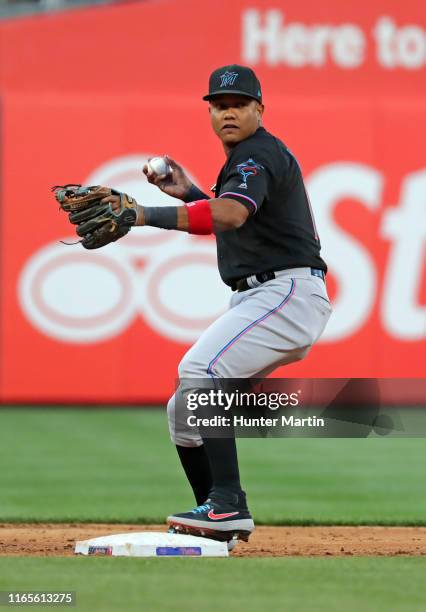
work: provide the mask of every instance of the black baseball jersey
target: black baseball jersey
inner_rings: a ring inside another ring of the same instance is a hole
[[[311,267],[326,271],[327,267],[320,255],[320,244],[311,207],[297,160],[281,141],[261,127],[252,136],[237,144],[232,150],[218,177],[214,196],[234,199],[246,206],[250,214],[245,223],[238,229],[217,233],[218,268],[223,281],[229,285],[242,278],[259,273],[299,267]]]

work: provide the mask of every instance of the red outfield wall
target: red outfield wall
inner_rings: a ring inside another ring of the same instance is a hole
[[[3,401],[163,401],[172,389],[179,359],[204,328],[226,308],[230,290],[222,285],[215,270],[214,240],[149,229],[136,230],[119,243],[94,254],[58,243],[73,236],[64,216],[59,214],[49,191],[50,185],[66,182],[99,182],[120,188],[153,205],[170,201],[145,182],[140,169],[148,155],[168,153],[180,161],[206,191],[213,184],[224,159],[220,145],[210,130],[206,104],[201,101],[211,69],[231,62],[251,64],[262,81],[266,106],[265,126],[285,141],[299,159],[305,175],[330,272],[329,283],[335,310],[323,339],[304,362],[286,368],[285,376],[332,377],[425,377],[426,292],[425,257],[426,231],[426,171],[424,151],[426,128],[426,19],[423,1],[416,0],[358,3],[335,0],[290,2],[162,0],[84,10],[0,23],[2,128],[1,277],[1,361],[0,396]]]

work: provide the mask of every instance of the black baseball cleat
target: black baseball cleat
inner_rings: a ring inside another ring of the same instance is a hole
[[[247,508],[237,506],[229,502],[208,499],[205,503],[188,512],[175,514],[167,517],[167,524],[177,532],[208,537],[219,540],[225,541],[229,541],[236,538],[247,541],[254,528],[254,522]]]

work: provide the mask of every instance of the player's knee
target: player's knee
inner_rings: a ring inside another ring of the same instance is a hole
[[[167,404],[167,413],[168,423],[170,435],[172,442],[175,442],[175,395],[173,395],[169,400]]]
[[[205,363],[203,359],[198,358],[195,354],[189,351],[182,359],[178,367],[178,374],[180,380],[185,379],[198,379],[206,377],[207,373],[208,364]]]
[[[170,399],[167,405],[167,409],[169,432],[171,441],[175,445],[186,447],[196,447],[201,445],[202,441],[198,433],[194,431],[183,423],[179,417],[176,399],[174,394]]]
[[[175,411],[175,393],[169,400],[167,404],[167,413],[169,421],[172,416],[174,419]]]
[[[187,383],[191,383],[196,382],[196,386],[206,387],[210,385],[204,380],[207,379],[211,381],[212,377],[217,378],[245,378],[249,375],[247,371],[248,365],[240,362],[236,363],[231,361],[226,358],[216,359],[214,355],[203,353],[196,345],[186,353],[182,359],[178,367],[179,380],[186,380]],[[185,384],[185,391],[189,384]]]
[[[176,408],[175,393],[169,400],[167,404],[167,412],[169,431],[171,440],[174,444],[178,444],[178,438],[176,424]]]
[[[188,425],[186,421],[186,413],[182,404],[183,399],[180,388],[176,393],[171,397],[167,404],[167,412],[170,437],[173,444],[186,447],[196,447],[202,445],[202,440],[198,433],[198,430],[195,430]]]

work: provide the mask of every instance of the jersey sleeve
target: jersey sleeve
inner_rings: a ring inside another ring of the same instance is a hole
[[[242,147],[239,151],[232,154],[218,197],[234,199],[242,204],[248,209],[250,214],[255,214],[267,197],[270,190],[271,176],[272,171],[268,162],[265,156],[260,156],[247,147]]]

